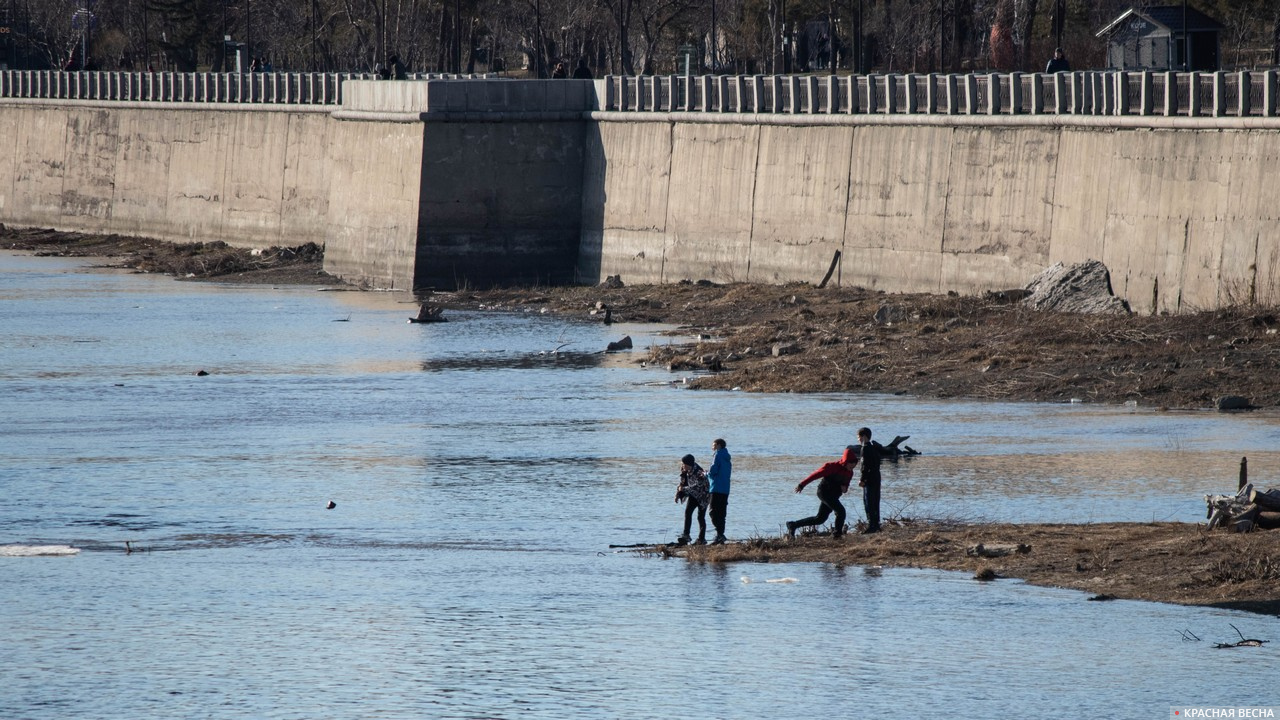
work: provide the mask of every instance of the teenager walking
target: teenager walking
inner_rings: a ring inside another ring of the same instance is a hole
[[[692,519],[696,510],[699,529],[699,536],[694,544],[701,545],[706,544],[706,512],[710,499],[710,491],[708,479],[703,469],[696,462],[693,454],[686,454],[681,460],[680,482],[675,495],[675,503],[685,502],[683,531],[677,541],[680,545],[688,544],[691,539],[690,535]]]
[[[846,511],[840,500],[840,496],[847,492],[853,477],[853,471],[858,462],[857,450],[848,447],[839,462],[828,462],[796,485],[795,492],[800,494],[807,485],[815,480],[820,480],[817,489],[817,496],[820,502],[819,509],[815,515],[796,521],[787,521],[786,526],[788,537],[794,538],[796,530],[800,528],[822,525],[833,512],[835,516],[832,537],[837,538],[843,537],[846,515]]]

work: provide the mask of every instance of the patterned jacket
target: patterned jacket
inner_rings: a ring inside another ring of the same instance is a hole
[[[681,469],[680,482],[676,494],[676,500],[681,503],[686,499],[690,499],[704,508],[708,507],[710,493],[709,482],[704,470],[699,465],[695,464],[692,470]]]

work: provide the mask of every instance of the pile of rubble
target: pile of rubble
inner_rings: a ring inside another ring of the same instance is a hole
[[[1253,530],[1270,530],[1280,528],[1280,489],[1273,489],[1262,491],[1256,490],[1252,484],[1245,484],[1236,495],[1205,495],[1210,530],[1221,526],[1232,532],[1249,532]]]

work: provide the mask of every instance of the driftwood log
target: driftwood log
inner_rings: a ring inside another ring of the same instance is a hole
[[[1275,489],[1264,491],[1259,491],[1252,488],[1248,498],[1251,504],[1257,505],[1265,510],[1280,512],[1280,490]]]
[[[1257,491],[1251,484],[1245,484],[1236,495],[1205,495],[1209,530],[1222,526],[1233,532],[1248,532],[1256,529],[1263,530],[1280,529],[1280,490]]]
[[[448,320],[443,315],[443,306],[422,303],[417,317],[408,318],[410,323],[424,323],[445,322]]]

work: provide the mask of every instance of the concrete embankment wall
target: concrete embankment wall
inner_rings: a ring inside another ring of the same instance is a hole
[[[773,283],[822,280],[837,250],[842,253],[832,282],[900,292],[973,292],[1021,286],[1050,264],[1097,258],[1110,267],[1114,291],[1139,311],[1209,308],[1246,300],[1280,302],[1280,207],[1277,203],[1280,129],[1197,129],[1194,122],[1178,127],[1126,127],[1094,117],[1089,122],[982,119],[965,125],[948,118],[835,119],[824,124],[783,117],[682,114],[597,113],[588,135],[579,276],[588,281],[616,274],[631,282],[674,282],[685,278]]]
[[[567,282],[573,279],[581,219],[582,141],[589,82],[488,83],[346,81],[342,106],[159,102],[23,98],[0,100],[0,221],[11,225],[151,237],[174,242],[223,241],[238,247],[294,246],[313,241],[326,247],[326,271],[369,287],[399,289],[485,285],[502,282]]]
[[[0,156],[0,219],[10,224],[149,237],[176,242],[222,241],[241,247],[295,246],[314,241],[367,266],[377,284],[407,288],[412,284],[422,137],[421,126],[333,122],[328,111],[265,107],[124,103],[9,101],[0,107],[0,142],[7,146]]]
[[[830,93],[828,113],[599,111],[610,92],[605,81],[496,81],[344,82],[342,105],[321,106],[19,98],[0,99],[0,223],[259,247],[324,242],[327,271],[366,286],[401,289],[529,282],[596,281],[615,274],[630,282],[673,282],[686,279],[763,282],[820,281],[839,251],[833,282],[900,292],[975,292],[1021,286],[1051,263],[1100,259],[1111,269],[1114,290],[1139,311],[1208,308],[1243,301],[1280,302],[1279,124],[1271,98],[1265,117],[901,114],[839,111]],[[796,82],[784,106],[797,108]],[[799,106],[822,107],[815,94]]]

